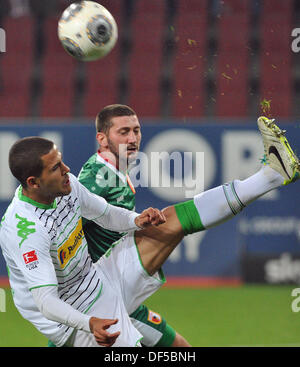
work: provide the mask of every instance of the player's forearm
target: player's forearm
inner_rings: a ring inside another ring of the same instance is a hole
[[[131,230],[135,230],[139,228],[135,223],[135,219],[139,214],[136,213],[123,208],[118,207],[108,204],[107,211],[106,209],[105,214],[92,220],[102,227],[113,231],[120,232],[127,232]]]
[[[84,314],[78,311],[68,304],[59,299],[57,293],[57,288],[53,286],[46,287],[36,288],[31,290],[34,300],[41,313],[48,319],[60,323],[67,325],[73,328],[90,332],[90,328],[89,324],[90,316]]]
[[[79,192],[82,216],[87,219],[95,222],[104,228],[110,230],[118,232],[126,232],[140,228],[136,225],[135,220],[138,214],[129,210],[108,204],[106,200],[102,197],[100,197],[92,193],[85,187],[76,180],[73,183],[78,186]]]

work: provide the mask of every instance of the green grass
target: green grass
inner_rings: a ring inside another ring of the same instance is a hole
[[[294,287],[282,286],[244,286],[239,288],[182,289],[184,290],[163,289],[152,296],[147,302],[148,306],[166,316],[168,322],[194,346],[300,346],[299,319],[300,315],[291,311],[291,291]]]
[[[237,288],[225,288],[175,289],[163,288],[151,297],[146,303],[150,308],[166,317],[167,321],[194,346],[300,346],[300,314],[292,312],[291,307],[292,298],[291,296],[292,286],[244,286]],[[10,291],[6,291],[6,312],[0,312],[0,347],[6,346],[47,346],[47,340],[32,326],[20,316],[13,304]]]
[[[35,346],[39,347],[47,345],[47,339],[31,325],[28,321],[24,320],[14,305],[11,294],[10,289],[6,289],[6,312],[0,312],[0,347],[31,347]]]

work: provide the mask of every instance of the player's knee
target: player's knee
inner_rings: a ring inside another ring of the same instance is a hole
[[[187,342],[185,338],[176,332],[176,334],[173,344],[172,343],[171,347],[191,347],[191,345]]]

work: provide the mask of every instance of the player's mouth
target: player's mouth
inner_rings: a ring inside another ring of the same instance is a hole
[[[136,153],[138,150],[136,146],[130,146],[128,147],[127,148],[127,153],[129,154]]]
[[[70,181],[69,176],[66,176],[66,178],[63,183],[63,186],[69,186],[70,185]]]

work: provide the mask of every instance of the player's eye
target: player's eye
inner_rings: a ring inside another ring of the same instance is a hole
[[[56,165],[52,167],[52,171],[54,172],[55,171],[59,168],[61,164],[60,163],[56,164]]]

